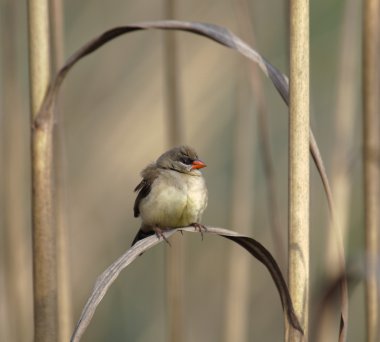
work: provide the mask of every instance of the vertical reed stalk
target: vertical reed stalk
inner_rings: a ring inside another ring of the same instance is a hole
[[[295,312],[304,330],[304,340],[308,339],[309,282],[309,2],[304,0],[290,0],[290,113],[289,136],[289,287],[294,306]],[[289,327],[289,335],[290,341],[303,340],[297,331]]]
[[[52,156],[53,130],[53,116],[36,117],[48,85],[50,74],[49,14],[49,2],[45,0],[28,0],[29,49],[30,87],[31,92],[32,150],[32,214],[33,248],[34,296],[34,340],[40,342],[49,342],[57,340],[57,289],[56,266],[56,239],[54,227],[53,204],[53,160]]]
[[[69,245],[68,228],[66,220],[66,197],[64,161],[65,155],[60,110],[59,106],[57,106],[55,120],[59,123],[54,128],[54,153],[53,153],[55,173],[55,194],[56,208],[55,219],[57,230],[57,272],[58,294],[58,341],[62,342],[69,341],[73,328],[72,305],[72,299],[70,283],[69,250]],[[52,57],[52,70],[56,73],[63,64],[64,60],[64,10],[62,0],[51,0],[50,14]]]
[[[185,265],[184,248],[184,240],[176,233],[171,239],[172,248],[166,249],[166,283],[168,314],[169,342],[180,342],[184,340],[184,269]],[[168,143],[170,147],[184,143],[184,133],[180,105],[177,48],[175,32],[164,32],[164,52],[166,96],[168,132]],[[166,19],[175,19],[175,0],[165,0],[165,15]]]
[[[380,124],[380,104],[379,100],[380,88],[380,70],[379,66],[380,36],[380,0],[365,0],[363,11],[363,123],[363,143],[364,189],[365,221],[366,265],[366,282],[365,286],[366,292],[367,336],[367,341],[372,342],[379,341],[379,322],[380,318],[379,313],[379,251],[379,244],[380,216],[379,212],[380,202],[380,134],[379,130]]]

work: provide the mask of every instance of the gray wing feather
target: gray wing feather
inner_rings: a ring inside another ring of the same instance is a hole
[[[140,214],[140,208],[139,208],[141,200],[145,198],[150,193],[152,185],[154,181],[159,175],[159,171],[156,165],[154,164],[150,164],[143,170],[141,174],[143,178],[143,179],[137,186],[134,190],[135,192],[138,191],[138,194],[135,201],[133,211],[134,209],[134,217],[138,217]]]

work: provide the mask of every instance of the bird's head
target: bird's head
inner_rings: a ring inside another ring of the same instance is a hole
[[[206,164],[198,158],[198,156],[194,149],[188,146],[179,146],[171,149],[166,152],[159,157],[156,163],[158,167],[168,169],[172,169],[179,172],[191,174],[200,174],[199,169],[206,167]]]

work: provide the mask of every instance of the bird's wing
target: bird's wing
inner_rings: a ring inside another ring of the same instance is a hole
[[[135,192],[138,191],[138,194],[135,201],[133,211],[134,209],[134,217],[138,217],[140,214],[140,210],[139,206],[142,199],[146,197],[147,197],[151,190],[152,185],[155,179],[159,176],[159,172],[158,168],[154,165],[149,165],[149,166],[145,168],[142,172],[143,179],[142,180],[136,187],[134,190]]]
[[[135,189],[135,191],[139,191],[135,201],[133,211],[134,209],[134,217],[138,217],[140,213],[139,205],[140,205],[141,200],[147,196],[150,192],[151,190],[151,186],[152,182],[148,182],[147,180],[143,179],[138,185]]]

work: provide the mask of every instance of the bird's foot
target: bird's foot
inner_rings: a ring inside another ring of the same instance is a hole
[[[158,239],[162,238],[170,247],[171,245],[169,241],[165,236],[164,233],[166,231],[157,226],[156,225],[153,229]]]
[[[192,223],[191,226],[193,226],[195,230],[195,231],[199,231],[201,234],[202,240],[203,242],[203,233],[208,231],[206,226],[199,223]]]

